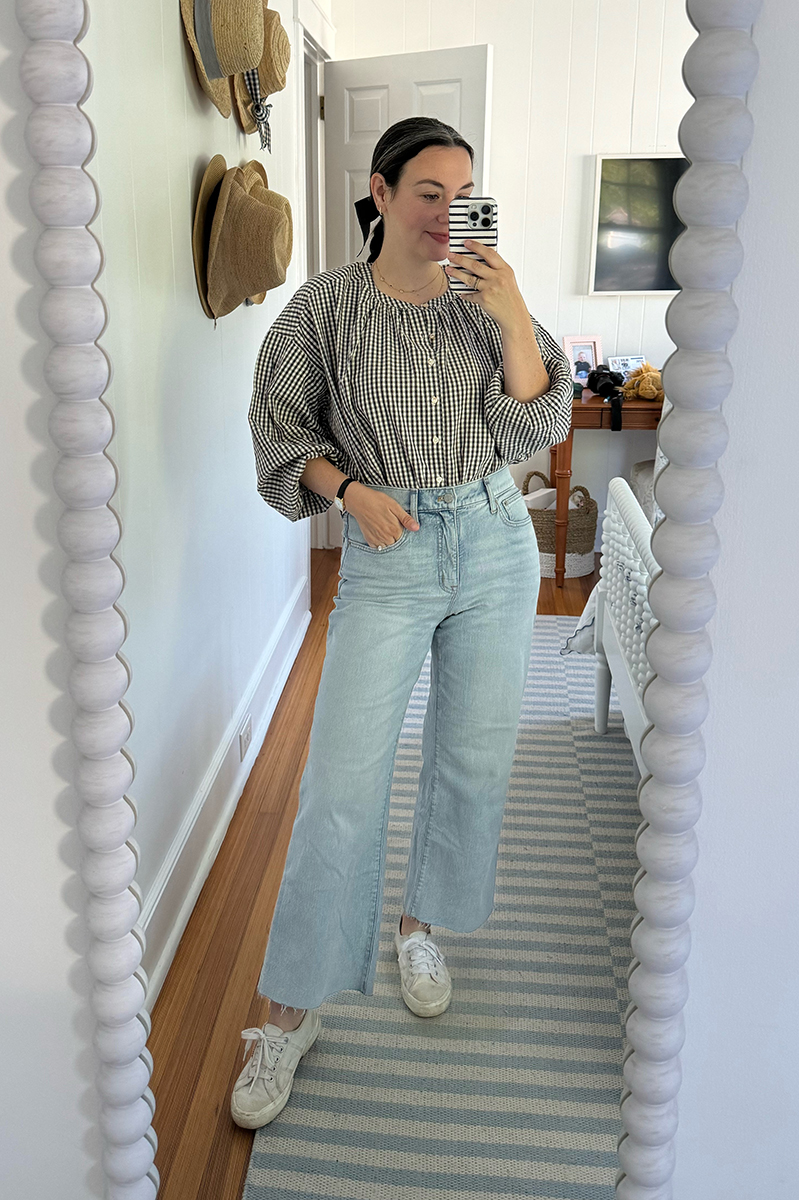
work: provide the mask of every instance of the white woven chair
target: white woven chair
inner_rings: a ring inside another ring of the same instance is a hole
[[[640,774],[646,773],[640,754],[641,737],[650,724],[643,707],[643,690],[652,673],[646,656],[645,641],[655,621],[647,600],[648,585],[658,567],[650,548],[652,528],[626,480],[616,477],[608,485],[608,499],[603,522],[600,579],[597,590],[594,648],[596,659],[595,730],[602,734],[607,732],[610,689],[613,682],[622,712],[625,731],[631,743]]]

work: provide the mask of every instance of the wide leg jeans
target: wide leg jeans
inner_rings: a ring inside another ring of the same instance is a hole
[[[485,923],[493,909],[498,844],[527,672],[540,578],[538,548],[528,511],[507,466],[483,479],[452,487],[413,490],[384,487],[421,525],[381,551],[369,546],[352,514],[345,514],[339,590],[329,622],[326,652],[293,829],[258,988],[262,995],[295,1008],[314,1008],[341,989],[373,993],[379,940],[390,790],[396,749],[410,695],[430,650],[431,685],[422,738],[423,764],[415,809],[403,909],[418,920],[458,932],[472,932]]]

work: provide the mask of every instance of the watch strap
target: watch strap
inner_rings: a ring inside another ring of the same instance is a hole
[[[347,477],[342,482],[337,492],[336,499],[341,501],[343,507],[344,493],[349,484],[355,481],[353,477]]]

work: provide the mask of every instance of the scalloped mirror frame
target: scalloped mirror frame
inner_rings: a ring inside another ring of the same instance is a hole
[[[658,442],[669,461],[655,483],[656,500],[665,515],[652,533],[652,549],[661,569],[649,587],[649,603],[658,622],[646,642],[653,675],[643,696],[650,725],[640,744],[648,772],[639,785],[638,871],[632,888],[638,914],[632,923],[627,1033],[616,1188],[620,1200],[671,1200],[683,1025],[697,839],[701,797],[697,780],[706,760],[700,728],[709,710],[703,678],[711,659],[707,625],[717,602],[709,576],[720,551],[712,519],[722,503],[723,487],[716,465],[726,446],[727,430],[720,408],[732,385],[732,368],[724,350],[737,325],[737,310],[728,291],[742,264],[742,248],[734,228],[749,198],[740,162],[753,133],[744,98],[757,72],[758,56],[750,34],[762,0],[687,0],[688,16],[699,34],[683,61],[683,78],[695,101],[680,125],[679,145],[691,164],[675,190],[675,203],[686,229],[672,248],[671,269],[682,290],[667,309],[666,327],[677,348],[664,366],[662,382],[672,407],[659,425]],[[155,1200],[158,1190],[149,1033],[140,913],[134,809],[126,795],[135,771],[125,748],[133,719],[123,700],[130,677],[120,651],[128,630],[119,607],[124,575],[113,555],[122,530],[109,503],[117,488],[117,468],[105,451],[114,431],[111,413],[103,398],[110,374],[109,361],[98,343],[106,324],[106,309],[94,285],[102,269],[102,248],[89,227],[97,216],[100,196],[86,166],[95,152],[95,131],[80,106],[91,90],[91,67],[77,45],[89,24],[85,0],[16,0],[17,20],[30,42],[19,65],[22,87],[34,105],[26,122],[26,145],[38,168],[30,189],[31,208],[43,227],[33,257],[48,288],[40,307],[40,325],[52,342],[43,375],[56,400],[50,419],[50,434],[60,453],[52,483],[65,508],[56,533],[67,558],[60,584],[69,608],[64,640],[75,661],[68,682],[76,710],[71,732],[77,763],[74,785],[83,804],[77,824],[83,847],[81,875],[88,895],[85,918],[92,939],[88,953],[98,1068],[96,1079],[107,1200]]]

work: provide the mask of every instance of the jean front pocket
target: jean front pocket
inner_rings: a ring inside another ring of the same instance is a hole
[[[531,518],[521,492],[515,487],[511,490],[496,498],[500,515],[505,523],[511,526],[522,526],[531,524]]]
[[[349,546],[373,554],[384,555],[389,552],[397,549],[404,544],[410,534],[408,528],[403,528],[399,538],[395,541],[384,546],[382,550],[367,543],[360,527],[351,513],[344,512],[344,527],[343,531],[345,543]]]

